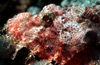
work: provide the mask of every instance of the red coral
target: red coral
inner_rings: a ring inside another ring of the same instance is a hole
[[[92,14],[87,15],[87,13],[85,9],[85,7],[81,7],[73,5],[74,6],[69,6],[68,8],[64,9],[59,9],[59,7],[53,4],[51,4],[49,5],[44,7],[42,11],[37,15],[33,15],[33,16],[29,13],[21,13],[17,15],[13,18],[8,20],[7,24],[5,26],[8,32],[7,34],[13,38],[17,38],[18,41],[16,45],[16,52],[22,48],[23,47],[29,48],[28,49],[32,52],[29,55],[29,59],[32,56],[37,55],[42,58],[48,60],[46,61],[52,62],[52,60],[56,61],[56,63],[63,65],[69,61],[75,54],[85,49],[88,45],[92,44],[96,44],[94,43],[97,42],[97,34],[95,30],[89,27],[90,23],[91,25],[91,17],[90,17]],[[96,18],[98,19],[99,22],[98,16],[99,18],[98,14]],[[87,20],[85,20],[89,18],[90,21]],[[91,9],[90,7],[89,11]],[[95,21],[94,18],[93,21]]]

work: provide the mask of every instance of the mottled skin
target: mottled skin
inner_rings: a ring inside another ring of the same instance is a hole
[[[25,47],[29,49],[31,51],[28,58],[31,58],[31,56],[37,55],[42,58],[48,61],[49,62],[55,61],[61,65],[63,65],[73,58],[74,55],[79,52],[83,50],[88,47],[88,46],[92,44],[96,44],[98,41],[98,39],[96,31],[92,28],[90,26],[91,22],[91,18],[88,18],[92,15],[86,15],[87,11],[85,7],[82,7],[75,5],[72,6],[72,5],[65,9],[59,9],[59,7],[53,4],[52,4],[45,6],[42,11],[38,14],[36,15],[32,15],[29,13],[21,13],[15,16],[14,17],[14,18],[9,19],[5,27],[7,31],[7,36],[8,34],[11,39],[18,39],[12,44],[16,46],[16,50],[15,54],[23,47]],[[93,21],[95,21],[94,18]],[[100,22],[99,19],[98,21]]]
[[[91,21],[90,27],[94,28],[98,33],[99,39],[99,44],[100,42],[100,5],[96,5],[98,6],[87,7],[85,8],[85,12],[81,15],[83,19],[89,19],[87,20]]]

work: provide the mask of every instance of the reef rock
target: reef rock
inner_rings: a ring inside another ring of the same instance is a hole
[[[9,57],[13,54],[15,50],[13,45],[12,45],[7,41],[2,41],[0,38],[0,59],[4,59]]]

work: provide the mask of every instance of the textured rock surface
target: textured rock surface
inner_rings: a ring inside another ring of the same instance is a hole
[[[48,61],[49,62],[56,61],[54,62],[61,64],[59,65],[63,65],[72,59],[74,55],[82,51],[86,48],[91,45],[96,45],[98,42],[100,38],[100,30],[98,30],[100,26],[100,13],[99,15],[100,8],[99,4],[98,6],[86,7],[81,7],[76,5],[72,5],[67,8],[63,9],[63,8],[61,9],[57,6],[53,4],[52,4],[45,6],[42,11],[38,14],[37,15],[33,15],[27,12],[23,13],[21,13],[8,20],[7,25],[6,23],[5,28],[7,31],[7,36],[8,36],[12,39],[18,39],[12,43],[15,47],[16,45],[16,49],[15,56],[19,50],[24,47],[28,48],[31,51],[29,55],[28,59],[35,55],[36,55]],[[93,25],[94,23],[94,27]]]
[[[88,6],[92,6],[100,4],[100,0],[64,0],[61,2],[61,6],[64,7],[71,5],[76,4],[80,6],[86,6],[84,7]]]
[[[38,61],[33,65],[53,65],[51,64],[50,64],[47,62],[43,60],[44,61],[39,61],[38,63]]]
[[[1,59],[10,57],[11,55],[14,51],[15,50],[13,45],[12,45],[7,41],[2,41],[0,38],[0,57]]]

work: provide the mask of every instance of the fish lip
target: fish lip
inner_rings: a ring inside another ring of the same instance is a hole
[[[98,42],[98,38],[97,33],[95,30],[91,29],[87,29],[86,32],[86,33],[83,38],[82,41],[83,39],[84,43],[89,44],[94,44]]]

